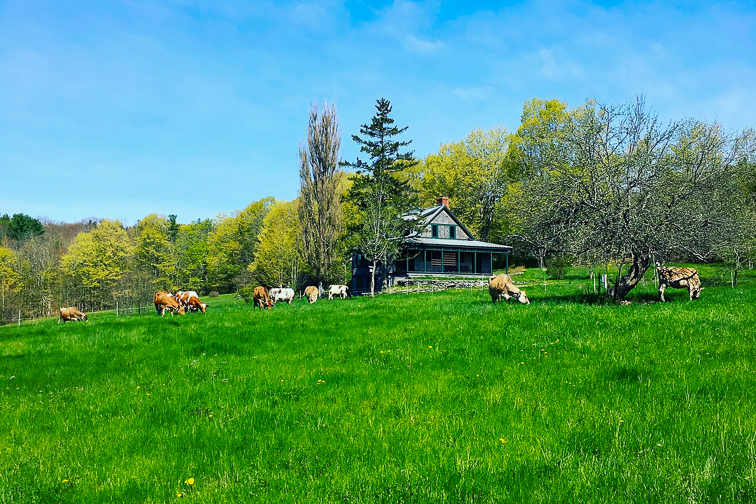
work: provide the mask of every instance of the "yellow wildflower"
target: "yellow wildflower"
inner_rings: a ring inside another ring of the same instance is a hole
[[[185,483],[189,485],[193,485],[195,480],[192,476],[185,481]]]

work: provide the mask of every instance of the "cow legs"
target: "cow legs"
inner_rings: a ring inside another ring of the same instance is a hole
[[[661,302],[665,302],[664,296],[664,292],[666,287],[664,284],[660,284],[659,289],[659,293]]]

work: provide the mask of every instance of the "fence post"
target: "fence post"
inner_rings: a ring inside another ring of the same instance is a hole
[[[118,319],[119,315],[119,304],[117,300],[116,305],[116,316]]]
[[[21,310],[19,310],[18,315],[18,327],[22,326],[21,325]]]

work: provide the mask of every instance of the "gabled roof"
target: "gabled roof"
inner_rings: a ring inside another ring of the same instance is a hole
[[[491,251],[499,251],[503,252],[512,250],[511,246],[497,244],[475,240],[474,236],[449,208],[442,204],[433,207],[412,211],[403,215],[404,220],[413,220],[422,219],[422,226],[419,231],[408,236],[407,243],[429,247],[464,249],[475,249]],[[419,234],[430,225],[437,216],[445,211],[465,233],[470,238],[466,239],[449,239],[424,237]]]
[[[416,219],[419,218],[424,220],[421,229],[421,231],[428,227],[438,215],[445,211],[466,234],[470,237],[469,240],[474,241],[475,239],[473,235],[451,210],[451,209],[442,204],[436,206],[407,213],[402,217],[406,220]],[[418,232],[409,236],[414,237],[418,236]]]

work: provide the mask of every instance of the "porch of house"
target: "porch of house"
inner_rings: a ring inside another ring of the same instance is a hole
[[[506,259],[506,268],[508,272],[508,252],[432,249],[409,249],[405,257],[398,259],[395,263],[394,275],[410,277],[428,275],[490,276],[492,272],[493,261],[495,255],[504,255]]]

